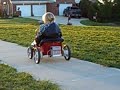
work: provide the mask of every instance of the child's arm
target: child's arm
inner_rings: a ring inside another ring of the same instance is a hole
[[[38,27],[35,31],[36,36],[37,35],[39,31],[39,29]]]

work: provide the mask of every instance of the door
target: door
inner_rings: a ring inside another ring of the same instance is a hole
[[[15,9],[21,8],[19,10],[21,11],[21,15],[22,17],[31,16],[31,6],[29,5],[17,5],[17,8]]]
[[[63,15],[63,12],[66,7],[71,6],[73,5],[71,4],[60,4],[59,7],[59,15]]]
[[[36,16],[42,16],[46,11],[46,5],[33,5],[33,15]]]

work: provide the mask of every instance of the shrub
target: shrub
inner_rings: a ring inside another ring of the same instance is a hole
[[[13,15],[13,17],[17,17],[21,16],[21,11],[15,11]]]
[[[95,17],[97,12],[97,18],[96,18],[98,22],[110,22],[114,20],[115,21],[120,21],[120,0],[113,0],[115,1],[111,0],[100,0],[104,2],[95,1],[97,2],[95,3],[91,2],[88,0],[81,0],[79,4],[80,6],[80,8],[82,12],[82,16],[87,17],[91,20],[95,20],[93,18],[94,15]]]
[[[92,3],[91,1],[90,5],[89,4],[88,15],[87,15],[90,20],[96,20],[97,19],[97,11],[98,11],[97,3]],[[93,18],[94,16],[95,18]],[[96,18],[96,19],[95,19]]]
[[[115,20],[120,21],[120,0],[114,0],[113,8],[112,15],[112,19]]]
[[[89,7],[90,1],[88,0],[81,0],[79,4],[80,10],[81,8],[81,13],[83,17],[89,17],[87,16],[88,14]]]
[[[96,13],[98,9],[97,4],[97,2],[92,2],[88,0],[81,0],[79,4],[79,6],[81,10],[82,15],[83,17],[87,17],[92,20],[94,20],[93,17],[94,16],[96,16]]]

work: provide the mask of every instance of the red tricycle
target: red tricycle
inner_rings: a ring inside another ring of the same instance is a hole
[[[43,44],[37,45],[29,46],[27,50],[28,58],[31,59],[33,58],[36,64],[39,64],[41,59],[42,59],[43,56],[47,55],[49,57],[53,57],[64,56],[64,57],[68,62],[70,60],[71,56],[71,51],[68,45],[63,45],[62,42],[58,41],[48,41],[46,42],[41,43]]]

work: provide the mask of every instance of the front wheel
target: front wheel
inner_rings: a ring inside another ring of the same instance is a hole
[[[28,47],[27,52],[28,58],[31,59],[33,58],[33,51],[32,47]]]
[[[66,60],[69,61],[71,57],[71,51],[68,45],[65,45],[63,48],[63,55]]]
[[[37,47],[34,51],[34,60],[36,64],[39,64],[40,62],[41,56],[40,52],[38,48]]]

